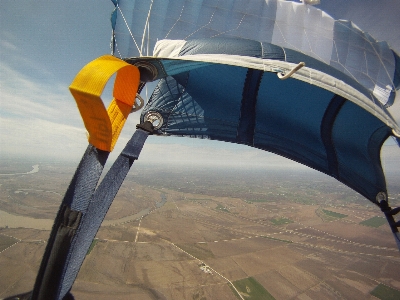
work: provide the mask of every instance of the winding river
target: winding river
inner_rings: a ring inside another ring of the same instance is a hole
[[[52,219],[38,219],[20,215],[16,215],[0,210],[0,227],[17,228],[29,228],[43,230],[51,230],[54,220]],[[107,220],[103,221],[102,226],[114,226],[122,223],[126,223],[131,221],[139,219],[149,214],[155,208],[147,208],[133,215],[127,216],[119,219],[111,220]],[[4,174],[0,174],[0,176],[10,176],[32,174],[39,172],[39,164],[37,164],[32,166],[32,170],[28,172],[22,173]],[[160,202],[155,201],[156,208],[159,208],[163,206],[167,200],[166,195],[164,194],[160,194],[161,200]],[[15,192],[22,192],[30,189],[25,189],[23,190],[18,190]],[[37,191],[48,192],[41,190],[35,190]]]
[[[39,164],[37,164],[32,166],[33,169],[31,171],[23,173],[19,173],[5,174],[0,174],[0,176],[7,176],[22,175],[31,174],[38,173],[39,171]]]
[[[52,219],[37,219],[25,216],[11,214],[7,212],[0,210],[0,228],[8,227],[9,228],[29,228],[43,230],[51,230],[54,220]],[[124,223],[130,222],[141,218],[147,215],[152,212],[155,208],[147,208],[135,214],[131,215],[118,219],[111,220],[107,220],[103,221],[102,226],[113,226]],[[166,203],[167,199],[166,194],[160,194],[161,200],[160,202],[155,202],[156,209],[160,208]]]

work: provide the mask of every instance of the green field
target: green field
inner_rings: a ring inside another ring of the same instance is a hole
[[[317,203],[318,202],[312,199],[308,198],[305,197],[301,198],[297,196],[291,201],[293,201],[300,204],[307,205],[312,205]]]
[[[386,223],[386,219],[382,217],[375,216],[367,220],[365,220],[359,223],[361,225],[377,228],[382,225]]]
[[[99,240],[95,238],[92,242],[89,249],[88,250],[87,254],[85,255],[89,255],[90,253],[93,249],[97,243],[98,241]]]
[[[271,219],[271,222],[275,225],[282,225],[286,224],[293,223],[293,221],[287,218],[280,218],[278,219]]]
[[[288,243],[293,243],[293,241],[281,239],[271,237],[267,236],[261,236],[262,238],[266,238],[272,240],[283,242]]]
[[[188,244],[176,244],[176,246],[177,246],[188,253],[201,260],[202,260],[215,257],[211,250],[208,249],[208,245],[206,244],[200,244],[196,243],[192,244],[186,243]]]
[[[400,291],[387,286],[382,284],[379,284],[370,294],[382,300],[396,300],[400,299]]]
[[[249,300],[273,300],[275,299],[257,280],[252,277],[249,277],[244,279],[235,281],[233,283],[236,288],[241,294],[244,299]],[[240,298],[238,294],[237,296],[237,292],[230,286],[232,290],[237,297],[239,300]]]
[[[330,217],[339,218],[343,218],[347,217],[347,215],[331,211],[323,209],[322,208],[323,213]]]
[[[0,252],[6,249],[12,245],[18,242],[18,240],[14,238],[4,235],[0,235]]]

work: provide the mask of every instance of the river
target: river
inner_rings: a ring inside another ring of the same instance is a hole
[[[37,219],[25,216],[11,214],[4,211],[0,210],[0,228],[3,228],[7,226],[9,228],[29,228],[43,230],[50,230],[52,227],[54,220],[50,219]]]
[[[155,209],[147,208],[133,215],[128,216],[118,219],[111,220],[107,220],[103,221],[102,226],[114,226],[120,224],[129,222],[140,219],[141,218],[147,215],[153,211]],[[161,200],[162,201],[158,202],[155,201],[156,210],[157,209],[161,207],[166,203],[167,199],[166,195],[161,193],[160,198],[161,196]]]
[[[31,174],[38,173],[39,171],[39,164],[37,164],[32,166],[33,169],[31,171],[23,173],[19,173],[7,174],[0,174],[0,176],[7,176],[22,175]]]
[[[9,228],[29,228],[43,230],[51,230],[54,220],[52,219],[37,219],[25,216],[11,214],[7,212],[0,210],[0,228],[5,228],[6,226]],[[124,223],[130,222],[141,218],[147,215],[152,212],[155,208],[147,208],[135,214],[131,215],[118,219],[111,220],[107,220],[103,221],[102,226],[113,226]],[[160,202],[155,202],[156,209],[160,208],[166,203],[167,199],[166,194],[160,194],[161,200]]]

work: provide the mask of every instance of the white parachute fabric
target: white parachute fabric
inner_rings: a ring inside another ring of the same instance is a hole
[[[221,1],[211,0],[200,0],[196,1],[184,0],[144,0],[136,1],[121,0],[115,1],[116,7],[114,14],[113,55],[123,58],[143,56],[151,56],[156,42],[162,39],[189,39],[221,37],[236,37],[250,39],[270,43],[297,51],[313,57],[337,69],[351,77],[368,89],[378,101],[377,105],[390,106],[393,102],[399,80],[396,76],[396,59],[400,65],[398,57],[385,42],[379,42],[373,39],[369,34],[362,31],[354,24],[348,21],[334,19],[323,11],[312,6],[290,1],[270,0],[225,0]]]

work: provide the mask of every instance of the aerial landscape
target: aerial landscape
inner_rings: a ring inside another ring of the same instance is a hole
[[[145,166],[138,163],[128,175],[90,249],[72,290],[75,299],[191,299],[195,300],[216,299],[398,299],[400,291],[400,256],[390,229],[378,208],[342,184],[320,173],[305,169],[300,170],[266,171],[240,168],[222,169],[178,168],[171,166]],[[0,298],[31,291],[56,212],[75,169],[73,164],[50,162],[40,162],[1,160],[0,175]],[[400,186],[389,184],[390,202],[393,207],[400,205]],[[400,178],[393,172],[392,182],[399,182]]]
[[[2,0],[0,10],[0,251],[0,299],[13,300],[35,288],[33,299],[43,300],[62,298],[70,291],[74,299],[205,300],[321,299],[400,300],[400,234],[395,240],[384,214],[373,201],[378,200],[387,217],[400,211],[400,5],[390,0],[335,0],[166,1],[160,0],[125,1],[89,0],[76,2],[39,0],[19,2]],[[101,201],[118,191],[120,175],[131,168],[100,227]],[[95,194],[85,192],[95,186],[106,159],[102,180],[116,159],[122,161],[105,185],[99,184]],[[399,213],[389,220],[393,230],[400,229]],[[81,165],[85,175],[73,177],[86,148]],[[140,159],[130,166],[141,150]],[[86,204],[94,209],[88,213]]]

